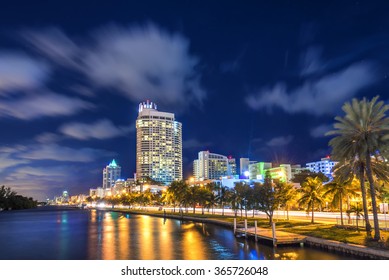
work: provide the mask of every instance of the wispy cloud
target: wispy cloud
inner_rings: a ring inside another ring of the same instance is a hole
[[[4,95],[6,92],[14,90],[20,90],[31,89],[35,88],[40,87],[43,82],[48,78],[50,67],[45,63],[41,61],[34,59],[23,53],[10,52],[6,52],[2,51],[4,52],[0,52],[0,95]]]
[[[22,164],[30,163],[29,162],[29,160],[24,159],[20,159],[11,157],[9,153],[1,152],[0,150],[0,169],[4,169]]]
[[[46,144],[50,143],[54,143],[60,141],[63,137],[60,135],[53,133],[49,132],[45,132],[38,135],[34,138],[38,143]]]
[[[97,139],[106,139],[113,138],[126,135],[131,131],[135,130],[135,126],[117,126],[113,124],[109,119],[103,119],[90,124],[82,123],[72,123],[66,124],[59,128],[60,132],[69,137],[75,138],[80,140]]]
[[[72,148],[55,144],[42,144],[40,145],[35,145],[31,146],[23,152],[18,154],[18,158],[19,157],[23,159],[38,160],[50,160],[70,162],[92,162],[97,159],[104,156],[113,156],[114,154],[110,152],[98,149],[88,148]]]
[[[317,138],[321,137],[325,137],[325,134],[330,131],[333,130],[333,126],[332,125],[322,124],[324,125],[320,125],[312,129],[311,129],[310,133],[312,137]]]
[[[134,101],[140,101],[147,98],[166,105],[182,105],[192,102],[201,103],[206,94],[200,83],[201,77],[197,68],[199,64],[199,59],[189,53],[189,41],[180,34],[172,34],[152,24],[141,27],[139,26],[125,27],[113,24],[94,32],[91,40],[83,40],[83,44],[77,43],[56,27],[38,31],[34,30],[25,32],[24,36],[34,48],[55,62],[67,67],[71,67],[80,71],[86,75],[94,85],[98,87],[115,89]]]
[[[287,135],[289,136],[283,136],[275,137],[269,140],[266,144],[267,146],[272,147],[286,146],[287,145],[292,141],[294,137],[291,135]]]
[[[335,108],[340,107],[343,102],[356,94],[360,90],[370,85],[375,81],[374,74],[374,67],[369,63],[356,63],[336,73],[326,75],[320,78],[311,80],[309,79],[301,86],[288,92],[286,85],[281,82],[277,84],[272,88],[266,88],[259,91],[259,93],[250,95],[246,98],[246,102],[250,108],[257,110],[265,108],[270,110],[274,107],[278,107],[289,113],[298,113],[302,112],[316,115],[333,114]]]
[[[66,116],[75,114],[82,110],[94,108],[94,105],[78,98],[74,98],[54,93],[41,93],[39,94],[30,94],[16,100],[2,100],[0,103],[0,117],[10,117],[25,120],[27,120],[50,116]]]

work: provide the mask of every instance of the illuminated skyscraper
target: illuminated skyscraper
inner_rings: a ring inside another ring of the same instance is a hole
[[[147,101],[139,104],[139,113],[136,122],[137,147],[136,154],[136,174],[139,179],[149,177],[154,180],[167,184],[177,180],[182,180],[182,123],[175,121],[174,113],[162,112],[158,111],[155,103]]]
[[[121,167],[118,165],[117,164],[115,160],[113,158],[112,162],[103,169],[103,189],[111,188],[120,177],[121,175]]]
[[[212,153],[208,151],[202,151],[198,153],[198,159],[194,160],[193,165],[193,175],[196,180],[210,180],[219,179],[224,176],[231,175],[235,175],[236,171],[236,165],[235,160],[231,157],[229,158],[223,155]]]

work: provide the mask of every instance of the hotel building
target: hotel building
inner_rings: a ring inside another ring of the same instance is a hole
[[[193,173],[195,181],[208,180],[219,180],[221,177],[229,175],[235,175],[236,171],[236,166],[235,159],[218,154],[212,153],[208,151],[200,151],[198,154],[198,159],[194,160],[193,165]]]
[[[165,184],[169,184],[173,181],[178,180],[182,180],[183,176],[182,165],[182,123],[175,121],[174,113],[162,112],[158,111],[155,103],[147,101],[139,104],[139,113],[136,122],[136,179],[143,179],[148,177],[154,180]]]
[[[330,180],[330,181],[333,179],[332,172],[333,167],[339,162],[331,161],[330,157],[325,157],[320,159],[322,160],[315,162],[306,163],[306,167],[312,172],[318,173],[320,172],[327,176]]]
[[[103,169],[103,186],[102,184],[103,189],[107,189],[113,187],[116,181],[116,180],[120,179],[121,173],[121,167],[118,165],[117,164],[115,160],[113,158],[112,162]]]

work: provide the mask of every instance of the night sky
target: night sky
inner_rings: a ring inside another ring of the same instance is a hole
[[[324,133],[331,129],[335,116],[342,114],[341,107],[344,102],[355,98],[379,96],[384,100],[389,100],[389,5],[382,1],[124,1],[3,1],[0,11],[0,184],[12,187],[17,192],[41,200],[69,190],[70,195],[89,192],[89,188],[101,185],[103,168],[114,158],[122,168],[122,178],[132,177],[135,170],[135,123],[139,102],[148,99],[157,103],[160,111],[173,112],[183,125],[184,178],[191,175],[193,161],[201,149],[237,158],[248,157],[253,160],[303,164],[318,160],[331,152]]]

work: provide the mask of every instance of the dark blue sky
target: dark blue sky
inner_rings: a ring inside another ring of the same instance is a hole
[[[236,157],[249,157],[254,160],[304,164],[329,154],[328,139],[322,135],[330,129],[336,115],[342,114],[341,107],[344,102],[355,98],[379,96],[388,101],[389,75],[389,5],[382,1],[330,1],[247,1],[154,1],[27,1],[7,1],[0,10],[0,125],[2,133],[0,140],[0,185],[6,184],[20,193],[42,199],[58,194],[67,188],[71,195],[101,185],[102,169],[114,157],[122,167],[123,178],[132,177],[135,170],[135,121],[139,102],[149,99],[156,102],[161,111],[175,112],[177,120],[183,123],[184,177],[191,175],[192,163],[200,149]]]

